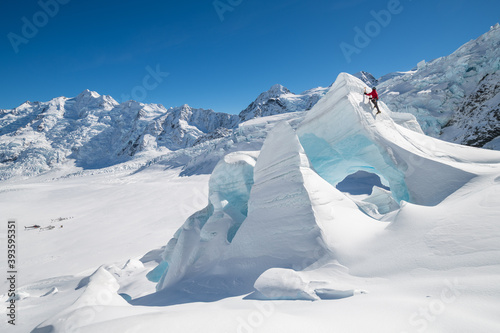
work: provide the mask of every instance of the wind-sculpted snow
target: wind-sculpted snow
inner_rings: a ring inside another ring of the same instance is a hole
[[[125,299],[124,299],[117,293],[120,287],[115,277],[101,265],[93,274],[86,278],[83,284],[78,286],[77,289],[84,288],[84,292],[80,296],[75,302],[58,314],[64,320],[58,320],[54,323],[52,322],[46,325],[43,323],[37,328],[31,331],[35,333],[46,332],[73,332],[79,327],[90,325],[95,321],[104,306],[111,307],[118,307],[118,308],[130,306]]]

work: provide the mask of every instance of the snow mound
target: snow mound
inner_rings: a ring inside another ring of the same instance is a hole
[[[258,291],[248,298],[253,298],[269,300],[308,300],[315,301],[321,299],[338,299],[352,296],[356,294],[362,294],[367,292],[363,290],[356,289],[355,285],[362,285],[360,279],[350,276],[346,267],[333,260],[326,261],[321,259],[317,264],[313,265],[302,271],[296,271],[291,269],[277,268],[272,268],[264,272],[257,280],[253,287]]]
[[[261,293],[266,299],[275,300],[317,300],[318,298],[312,289],[311,291],[307,282],[302,278],[298,272],[291,269],[272,268],[264,272],[257,280],[254,285],[255,289]]]
[[[121,297],[117,293],[120,287],[117,281],[110,272],[101,266],[88,278],[88,282],[83,293],[72,305],[57,315],[54,319],[50,319],[43,323],[33,330],[33,332],[69,332],[93,324],[95,320],[99,321],[99,313],[101,313],[104,306],[115,307],[131,306]],[[57,292],[56,288],[51,294]]]

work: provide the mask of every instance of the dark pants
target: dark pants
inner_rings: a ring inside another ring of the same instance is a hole
[[[379,100],[372,98],[370,98],[371,101],[374,105],[378,112],[380,112],[377,102]]]

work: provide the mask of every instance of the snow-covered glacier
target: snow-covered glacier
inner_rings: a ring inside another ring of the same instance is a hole
[[[431,207],[438,205],[455,192],[493,166],[500,164],[500,153],[456,145],[426,136],[415,126],[415,119],[410,116],[396,118],[400,124],[389,116],[393,113],[381,102],[382,114],[375,116],[369,101],[363,94],[364,83],[351,75],[342,73],[324,96],[307,114],[295,130],[286,122],[280,123],[269,133],[260,152],[237,152],[227,155],[216,167],[210,179],[209,203],[206,208],[192,215],[184,224],[168,244],[155,274],[161,277],[156,289],[179,298],[179,289],[190,295],[230,295],[247,293],[256,289],[259,296],[254,297],[312,299],[352,295],[357,290],[343,265],[358,260],[356,249],[364,243],[374,241],[387,227],[387,222],[382,222],[400,205],[421,205]],[[358,201],[339,191],[335,186],[346,177],[361,170],[378,175],[391,191],[375,190],[372,199]],[[312,273],[303,272],[321,268],[342,277],[350,283],[335,286]],[[290,286],[283,285],[280,274],[291,275]]]
[[[500,243],[500,152],[452,144],[424,135],[412,116],[393,112],[381,102],[382,114],[376,115],[363,93],[364,83],[349,74],[340,74],[323,98],[309,111],[253,119],[243,124],[230,136],[202,143],[189,149],[204,149],[223,154],[208,182],[208,201],[196,207],[168,243],[122,265],[104,265],[97,270],[87,270],[83,279],[69,277],[55,279],[59,291],[52,297],[65,297],[63,310],[42,322],[33,332],[66,332],[70,329],[86,332],[117,331],[162,331],[166,328],[187,332],[207,330],[206,323],[212,321],[209,331],[246,331],[262,327],[262,332],[289,331],[350,331],[401,332],[424,327],[421,317],[430,313],[437,319],[431,326],[437,331],[497,331],[499,324],[496,314],[500,292],[498,287]],[[342,192],[336,186],[345,180],[356,181],[361,173],[373,175],[364,179],[379,179],[371,194],[355,195]],[[163,230],[159,223],[154,230],[142,231],[145,237],[134,237],[131,243],[142,243]],[[166,211],[184,203],[170,194],[164,204]],[[192,177],[173,178],[180,189]],[[133,202],[152,199],[145,187],[146,198],[134,197]],[[161,168],[151,175],[157,177],[166,171]],[[284,300],[304,300],[316,302],[288,302]],[[77,290],[68,286],[76,279]],[[369,319],[358,321],[360,312]],[[28,304],[44,301],[33,298]],[[119,181],[134,181],[128,177]]]

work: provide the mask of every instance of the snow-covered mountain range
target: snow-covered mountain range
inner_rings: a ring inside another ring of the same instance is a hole
[[[7,179],[13,176],[28,176],[40,174],[69,162],[85,169],[98,169],[129,161],[139,156],[155,157],[199,145],[204,142],[230,136],[240,123],[258,117],[308,110],[325,94],[326,88],[318,88],[296,95],[280,85],[275,85],[268,91],[263,93],[245,110],[238,115],[225,114],[203,109],[196,109],[186,105],[168,109],[158,104],[144,104],[133,101],[119,103],[109,96],[102,96],[95,92],[87,90],[73,98],[60,97],[47,102],[26,102],[14,109],[0,111],[0,179]]]
[[[235,149],[232,145],[237,143],[241,149],[242,137],[237,138],[244,130],[239,128],[246,122],[255,118],[309,110],[324,96],[329,88],[316,88],[295,95],[278,83],[262,94],[238,115],[219,113],[212,110],[196,109],[186,105],[168,109],[158,104],[146,104],[130,101],[119,104],[111,96],[102,96],[95,92],[87,90],[73,98],[59,97],[47,102],[26,102],[14,109],[0,111],[0,179],[8,179],[15,176],[32,176],[70,164],[83,169],[100,169],[126,162],[135,161],[142,163],[158,158],[169,160],[174,164],[184,164],[192,172],[210,172],[223,155]],[[390,73],[378,79],[366,71],[354,74],[369,86],[377,85],[381,98],[392,111],[413,114],[426,134],[452,142],[481,147],[500,149],[499,131],[500,125],[500,25],[496,24],[490,31],[475,40],[468,42],[451,55],[428,62],[422,61],[412,71]],[[199,157],[214,154],[213,161],[202,170],[193,166]],[[253,142],[255,138],[250,135],[245,137],[246,142]],[[263,138],[258,136],[257,145],[262,144]],[[222,149],[219,143],[225,141]]]
[[[156,104],[144,104],[132,101],[119,104],[111,96],[102,96],[95,92],[87,90],[74,98],[59,97],[45,103],[35,103],[27,102],[12,110],[2,110],[2,116],[0,120],[0,160],[2,164],[1,179],[17,174],[23,175],[38,174],[71,160],[78,166],[89,169],[102,168],[129,160],[134,156],[142,152],[164,153],[192,146],[202,137],[211,133],[216,133],[220,128],[227,129],[234,128],[239,122],[238,116],[221,113],[217,113],[212,110],[194,109],[186,105],[168,109]]]

